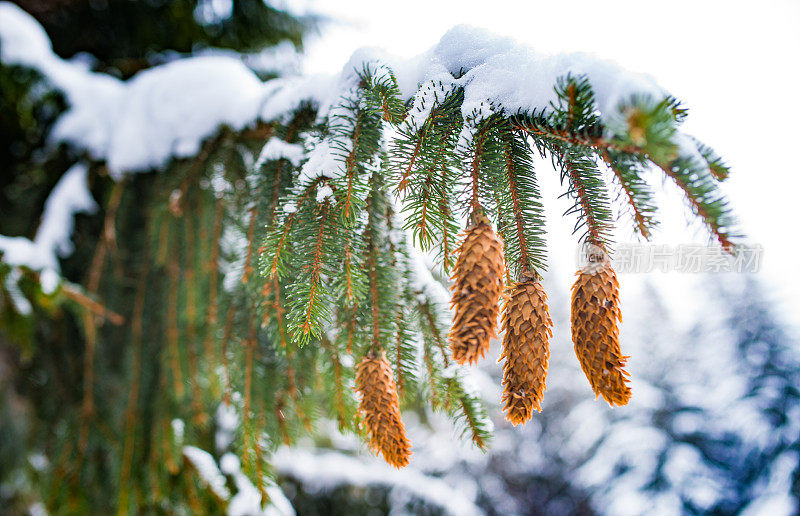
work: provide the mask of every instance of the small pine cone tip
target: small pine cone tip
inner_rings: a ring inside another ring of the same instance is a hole
[[[572,288],[572,306],[571,316],[572,338],[581,367],[588,379],[595,394],[602,397],[612,406],[627,405],[631,396],[631,390],[628,384],[628,374],[624,368],[628,356],[622,356],[619,340],[619,324],[621,317],[619,298],[619,286],[616,274],[607,261],[599,265],[595,264],[576,273],[578,277]]]
[[[401,418],[398,395],[391,367],[383,352],[376,354],[369,354],[362,359],[358,366],[356,378],[356,389],[362,395],[359,407],[363,427],[367,430],[370,448],[373,453],[381,453],[388,464],[398,468],[404,467],[409,464],[411,453],[411,445]]]
[[[505,268],[503,244],[485,217],[478,217],[475,224],[468,228],[459,247],[453,278],[451,306],[456,310],[449,338],[453,359],[460,364],[468,363],[473,364],[483,357],[489,347],[491,339],[497,336],[497,320],[499,312],[499,300],[502,293]]]
[[[506,419],[514,425],[523,424],[531,419],[533,410],[541,411],[541,401],[546,387],[545,383],[549,360],[549,341],[552,336],[553,323],[549,313],[546,294],[540,282],[534,277],[517,283],[509,289],[509,295],[504,306],[503,323],[504,334],[500,361],[504,360],[502,385],[503,389],[502,401]]]

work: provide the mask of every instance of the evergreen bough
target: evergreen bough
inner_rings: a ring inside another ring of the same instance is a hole
[[[33,449],[41,449],[53,462],[38,492],[50,509],[67,504],[74,508],[187,507],[198,510],[227,505],[229,500],[180,472],[195,463],[181,450],[184,443],[239,454],[243,468],[267,502],[269,450],[311,432],[323,417],[334,419],[342,431],[362,432],[354,390],[356,365],[365,357],[383,356],[391,366],[401,407],[425,414],[426,406],[446,413],[475,445],[483,449],[491,438],[490,421],[447,350],[448,316],[441,298],[440,272],[451,273],[462,223],[478,211],[490,219],[503,241],[509,282],[538,278],[546,269],[545,220],[534,162],[537,155],[550,158],[561,176],[580,238],[611,253],[615,218],[607,178],[613,180],[635,231],[647,239],[656,225],[654,195],[644,176],[655,168],[682,190],[691,209],[722,247],[734,250],[733,218],[718,185],[729,173],[710,148],[678,132],[686,112],[674,98],[633,95],[614,107],[619,117],[611,124],[600,114],[590,77],[570,72],[558,78],[550,105],[526,111],[495,98],[469,110],[464,105],[471,63],[457,63],[449,77],[420,83],[413,95],[403,94],[391,64],[366,58],[342,75],[335,104],[324,107],[314,95],[299,95],[278,114],[239,131],[222,127],[192,159],[173,159],[161,174],[110,177],[102,161],[90,160],[90,182],[102,208],[101,222],[78,228],[94,237],[86,278],[68,280],[70,265],[56,290],[43,289],[36,268],[0,262],[0,304],[3,338],[20,343],[38,367],[47,362],[32,346],[60,326],[78,335],[65,377],[81,379],[64,394],[65,404],[47,404],[24,432]],[[220,417],[210,418],[220,404],[234,407],[239,419],[233,442],[219,439],[227,430]],[[115,489],[117,502],[101,501],[87,486],[100,484]],[[440,268],[426,268],[419,252],[431,252]],[[34,306],[30,315],[20,310],[20,296]],[[39,396],[58,395],[47,385],[36,390]],[[290,83],[277,87],[279,94],[292,90]]]

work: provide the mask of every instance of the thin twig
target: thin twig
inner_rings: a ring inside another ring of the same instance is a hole
[[[136,412],[139,394],[139,388],[141,377],[143,313],[149,267],[149,261],[145,260],[135,295],[131,326],[132,359],[131,368],[131,383],[125,416],[124,444],[120,477],[120,489],[118,509],[118,515],[121,516],[128,513],[130,486],[130,474],[134,447],[136,420]]]
[[[64,282],[61,286],[61,292],[71,300],[77,303],[93,314],[107,320],[117,326],[122,326],[125,322],[125,318],[120,314],[109,309],[98,301],[81,291],[80,287],[69,283]]]
[[[83,402],[82,403],[78,445],[79,463],[83,463],[88,442],[89,424],[94,415],[94,362],[96,347],[97,328],[94,316],[91,312],[86,312],[83,318],[85,335]],[[111,241],[115,239],[115,221],[117,210],[121,201],[124,186],[124,182],[120,181],[113,185],[104,220],[104,230],[96,246],[90,269],[87,287],[89,293],[96,294],[99,288],[108,249]]]

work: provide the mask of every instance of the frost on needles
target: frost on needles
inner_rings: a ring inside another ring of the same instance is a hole
[[[683,192],[688,210],[702,221],[718,244],[733,252],[736,237],[733,218],[719,188],[729,171],[713,150],[679,130],[687,110],[652,80],[586,54],[541,55],[510,40],[470,27],[454,27],[429,52],[404,60],[375,49],[359,49],[335,76],[288,76],[263,82],[237,59],[225,56],[188,57],[148,69],[125,82],[56,57],[43,30],[28,16],[10,4],[0,3],[0,58],[5,65],[33,68],[46,86],[62,92],[69,105],[49,134],[49,146],[67,145],[77,155],[83,184],[53,192],[47,210],[62,202],[65,215],[91,206],[82,196],[91,178],[110,176],[115,192],[103,205],[109,224],[135,173],[147,172],[163,194],[141,209],[148,236],[140,259],[164,274],[165,291],[141,290],[130,321],[119,322],[141,339],[141,314],[153,309],[141,299],[157,297],[164,307],[164,353],[158,357],[169,373],[168,394],[181,409],[164,415],[166,421],[184,412],[199,426],[220,400],[241,412],[238,439],[242,470],[261,487],[265,451],[310,430],[320,416],[335,419],[341,429],[373,436],[378,415],[421,405],[447,413],[479,448],[487,445],[492,426],[468,381],[470,373],[450,352],[453,336],[445,277],[455,272],[463,345],[487,339],[495,332],[499,286],[517,290],[503,317],[514,331],[504,341],[506,404],[521,424],[540,406],[549,353],[550,317],[540,279],[548,264],[544,212],[533,158],[549,157],[560,175],[579,237],[592,246],[592,265],[582,271],[573,298],[573,341],[594,391],[614,404],[625,404],[629,396],[618,338],[618,284],[607,260],[618,218],[648,239],[657,221],[651,174],[659,173]],[[36,259],[24,260],[25,241],[0,236],[2,291],[23,295],[15,285],[25,275],[37,282],[44,270],[58,272],[56,252],[70,235],[71,224],[62,224],[63,235],[49,235],[58,246],[40,246]],[[96,284],[86,284],[84,293],[51,287],[31,295],[30,302],[68,302],[101,318],[108,315]],[[379,359],[382,385],[363,385],[371,375],[360,376],[359,391],[370,393],[369,404],[355,398],[356,368]],[[465,229],[470,236],[468,267],[455,268]],[[535,387],[512,376],[536,372]],[[615,385],[604,385],[607,368],[614,369]],[[405,436],[399,415],[391,432]],[[490,248],[503,255],[485,259],[482,254]]]

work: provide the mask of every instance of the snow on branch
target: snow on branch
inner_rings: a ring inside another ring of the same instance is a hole
[[[182,449],[183,455],[196,471],[203,485],[209,489],[218,500],[227,503],[226,515],[231,516],[295,516],[295,511],[281,489],[267,478],[264,479],[268,502],[262,508],[262,495],[249,479],[242,471],[239,458],[231,453],[226,453],[221,457],[219,466],[212,455],[206,451],[194,446],[185,445]],[[237,491],[232,495],[227,485],[226,476],[231,476]]]
[[[72,253],[73,247],[71,237],[74,225],[74,214],[79,213],[93,213],[97,206],[88,189],[87,180],[87,168],[85,164],[79,163],[70,168],[58,182],[46,200],[43,214],[36,235],[33,240],[23,237],[11,237],[0,235],[0,250],[3,262],[13,266],[25,266],[36,271],[48,271],[47,276],[60,271],[57,255],[66,256]]]
[[[4,63],[28,66],[38,70],[66,95],[70,108],[57,122],[51,135],[52,142],[68,142],[89,152],[93,158],[106,161],[113,176],[118,177],[124,172],[146,170],[160,166],[173,157],[188,157],[198,153],[202,141],[213,134],[224,124],[236,130],[242,129],[256,120],[266,89],[263,82],[238,59],[220,55],[180,59],[142,72],[126,83],[107,75],[90,72],[81,64],[63,60],[54,54],[46,33],[32,17],[13,4],[2,2],[0,6],[0,58]]]
[[[183,446],[183,454],[196,470],[204,485],[210,489],[220,500],[230,500],[230,492],[226,486],[226,481],[224,477],[211,454],[199,448],[192,446]]]
[[[86,150],[99,159],[106,157],[108,138],[114,128],[114,119],[122,101],[123,82],[108,75],[89,72],[83,64],[63,60],[54,54],[47,34],[34,18],[15,5],[7,2],[0,2],[0,60],[9,65],[27,66],[38,71],[56,87],[64,93],[71,108],[59,118],[51,136],[53,143],[68,141]]]
[[[687,193],[687,205],[724,247],[730,247],[735,220],[715,183],[728,176],[727,168],[712,150],[677,130],[687,111],[649,76],[626,71],[614,63],[581,53],[546,55],[475,27],[457,26],[446,33],[435,47],[415,57],[402,59],[375,48],[357,49],[338,75],[279,78],[263,82],[239,59],[222,54],[183,58],[144,70],[126,82],[90,71],[80,63],[63,60],[54,54],[46,34],[34,19],[13,4],[0,1],[0,61],[34,68],[66,95],[70,108],[57,120],[49,137],[51,144],[67,142],[107,165],[114,179],[126,173],[162,168],[172,159],[197,155],[203,142],[224,127],[239,131],[262,122],[287,122],[301,109],[311,108],[322,134],[300,134],[303,149],[282,147],[276,139],[266,145],[262,159],[285,156],[301,171],[300,183],[321,176],[347,181],[347,191],[362,190],[353,164],[374,161],[377,146],[389,143],[382,131],[387,124],[414,149],[408,171],[421,159],[432,170],[439,170],[444,160],[456,161],[470,152],[474,133],[498,119],[508,120],[511,130],[527,133],[540,152],[561,155],[567,152],[593,162],[599,154],[613,161],[650,162],[666,173]],[[446,131],[456,130],[456,148],[451,148],[449,132],[429,142],[426,135],[442,122],[434,113],[453,101]],[[628,181],[635,201],[643,196],[641,184]],[[602,213],[584,213],[593,221]],[[351,194],[343,208],[352,209]],[[318,198],[330,198],[326,190]]]
[[[305,156],[305,150],[302,145],[288,143],[276,137],[271,137],[263,147],[258,157],[254,166],[257,171],[265,162],[280,159],[285,159],[291,162],[294,166],[298,166]]]
[[[5,63],[34,67],[65,93],[71,108],[59,119],[51,136],[53,142],[68,142],[87,151],[96,159],[106,161],[115,178],[122,173],[157,168],[172,158],[192,156],[199,151],[201,142],[223,125],[239,130],[260,120],[284,119],[305,102],[317,108],[320,120],[328,116],[360,84],[360,72],[388,66],[396,81],[401,100],[429,108],[431,89],[420,86],[430,83],[446,83],[447,87],[464,88],[462,115],[473,124],[501,109],[509,114],[548,112],[558,101],[554,86],[560,76],[585,76],[592,85],[600,118],[611,131],[626,123],[624,105],[635,97],[660,102],[669,95],[649,77],[624,71],[615,64],[584,54],[543,55],[510,40],[473,27],[458,26],[447,32],[436,46],[419,56],[404,60],[370,47],[356,51],[337,76],[288,77],[263,82],[238,59],[223,55],[184,58],[145,70],[126,82],[87,70],[83,65],[56,57],[45,32],[35,20],[13,4],[0,1],[0,58]]]

